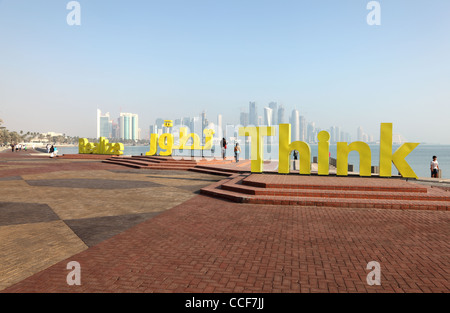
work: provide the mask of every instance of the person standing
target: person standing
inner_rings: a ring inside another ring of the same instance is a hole
[[[224,161],[226,157],[227,142],[225,138],[223,137],[221,141],[222,157]]]
[[[295,150],[293,152],[293,159],[294,157],[293,166],[293,170],[296,170],[296,163],[298,159],[298,152],[299,151]]]
[[[234,151],[236,163],[239,162],[239,155],[241,151],[241,149],[239,145],[240,144],[236,142],[234,149]]]
[[[430,164],[431,176],[433,178],[438,178],[439,166],[437,159],[437,156],[433,156],[433,159]]]
[[[12,142],[11,145],[12,152],[14,152],[15,146]]]

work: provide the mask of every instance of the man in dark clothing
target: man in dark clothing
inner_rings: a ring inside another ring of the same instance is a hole
[[[225,160],[226,156],[227,142],[225,138],[222,138],[221,142],[222,154],[223,159]]]

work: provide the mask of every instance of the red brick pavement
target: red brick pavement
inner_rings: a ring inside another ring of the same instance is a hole
[[[449,250],[450,216],[448,212],[433,211],[358,209],[237,204],[200,195],[160,215],[28,278],[4,291],[7,292],[260,292],[449,292],[450,255]],[[66,281],[67,271],[66,266],[69,261],[78,261],[81,265],[81,286],[67,286]],[[372,260],[381,264],[381,286],[370,286],[366,283],[367,265]]]

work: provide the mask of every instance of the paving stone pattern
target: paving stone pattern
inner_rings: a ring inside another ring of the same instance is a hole
[[[450,216],[448,211],[377,208],[250,204],[236,203],[197,194],[198,189],[221,183],[224,177],[189,171],[175,171],[168,169],[134,169],[95,160],[39,158],[30,154],[18,154],[5,152],[0,154],[0,280],[1,292],[250,292],[292,293],[300,292],[449,292],[450,262]],[[365,268],[370,261],[379,261],[381,268],[381,286],[368,286],[366,279],[370,271]],[[66,267],[71,260],[81,264],[81,286],[68,286],[66,280],[69,271]],[[222,169],[216,164],[217,174],[235,171],[229,162]],[[335,177],[327,177],[327,184],[340,186]],[[121,181],[132,188],[102,188],[119,186]],[[385,180],[380,187],[389,186],[393,180]],[[364,184],[363,180],[354,179],[355,185]],[[419,194],[424,186],[419,186],[415,193]],[[402,187],[393,182],[391,188]],[[264,176],[257,176],[254,183]]]

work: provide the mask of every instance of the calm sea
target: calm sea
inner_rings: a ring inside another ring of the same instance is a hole
[[[433,145],[421,144],[405,159],[419,177],[429,177],[430,173],[429,169],[431,160],[433,155],[437,156],[440,167],[442,170],[442,178],[450,178],[450,145]],[[139,155],[144,154],[149,150],[149,146],[125,146],[124,155]],[[278,160],[278,145],[269,146],[265,144],[264,149],[264,158],[267,160]],[[372,165],[378,165],[379,161],[379,145],[375,144],[370,146],[372,153]],[[359,170],[359,155],[356,151],[349,154],[349,163],[355,165],[355,171]],[[78,153],[78,147],[59,147],[59,154],[74,154]],[[249,149],[245,145],[242,145],[242,150],[241,159],[246,155],[248,159]],[[312,156],[317,156],[318,147],[316,143],[311,145]],[[330,145],[330,149],[331,157],[336,157],[336,145]],[[176,155],[191,155],[191,151],[186,151],[182,152],[176,151]],[[233,156],[231,144],[227,150],[227,156]],[[220,157],[220,148],[217,147],[213,155]],[[211,152],[204,151],[204,156],[212,156]],[[200,151],[195,151],[195,156],[201,156]],[[391,173],[397,173],[394,165]],[[394,145],[393,152],[399,147]]]

